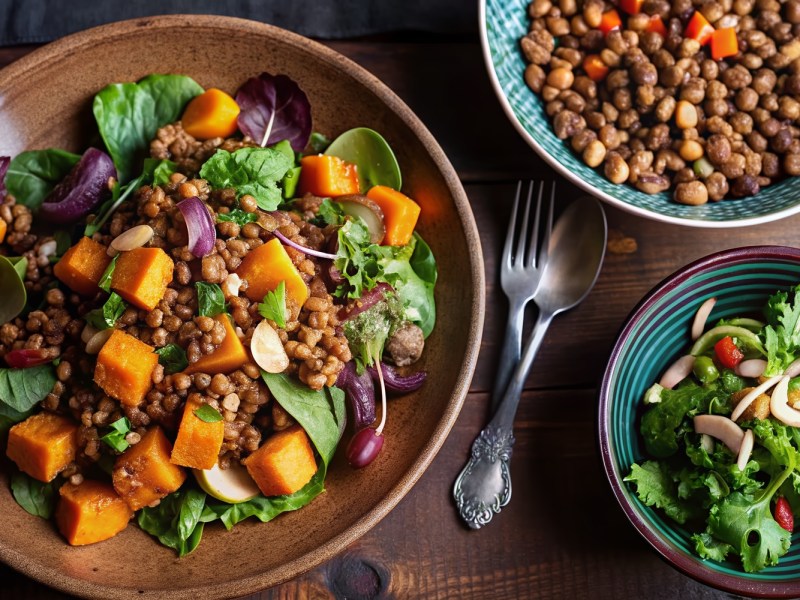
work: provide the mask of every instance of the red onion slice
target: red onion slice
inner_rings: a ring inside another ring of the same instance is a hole
[[[763,374],[767,365],[767,361],[760,359],[751,359],[740,362],[734,369],[736,374],[742,377],[757,378]]]
[[[788,387],[790,378],[784,375],[776,386],[770,400],[770,411],[773,416],[784,424],[795,427],[800,427],[800,411],[789,406],[788,403]]]
[[[673,389],[679,382],[688,377],[692,370],[695,361],[695,357],[691,355],[685,355],[680,358],[668,368],[662,376],[659,384],[666,389]]]
[[[734,409],[731,415],[731,420],[736,421],[746,409],[760,394],[764,393],[769,389],[774,386],[780,381],[782,376],[778,375],[771,378],[766,381],[752,390],[743,398],[742,398]]]
[[[723,442],[734,454],[738,454],[741,447],[744,436],[744,432],[737,424],[727,417],[719,415],[711,415],[705,414],[695,416],[693,419],[694,428],[696,433],[709,435]]]
[[[749,429],[745,431],[739,450],[737,460],[737,467],[743,472],[752,454],[754,444],[754,436],[753,431]]]
[[[216,239],[214,222],[209,211],[203,202],[197,197],[190,197],[178,203],[177,206],[184,218],[187,228],[189,240],[188,247],[190,252],[197,258],[201,258],[209,254],[213,249]]]
[[[695,315],[691,330],[691,337],[693,341],[697,340],[702,334],[709,316],[716,302],[716,298],[713,297],[708,299],[700,306]]]
[[[335,260],[337,255],[315,250],[301,245],[291,240],[277,230],[271,232],[283,243],[296,249],[308,255],[326,259]]]
[[[386,388],[390,391],[398,393],[406,393],[414,391],[420,388],[427,378],[427,371],[418,371],[406,376],[401,375],[391,366],[384,363],[380,363],[384,378]],[[375,382],[379,381],[377,370],[373,365],[367,369]]]

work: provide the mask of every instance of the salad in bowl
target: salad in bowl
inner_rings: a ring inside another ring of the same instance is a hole
[[[303,508],[323,491],[327,469],[338,448],[354,468],[368,467],[383,448],[388,394],[402,394],[422,387],[427,373],[414,367],[436,322],[434,291],[438,271],[432,251],[415,229],[421,206],[403,193],[401,171],[392,149],[379,132],[361,126],[338,134],[313,132],[310,103],[302,89],[289,76],[264,73],[243,82],[235,94],[201,86],[184,75],[151,75],[136,82],[110,84],[95,95],[92,106],[99,137],[81,156],[52,147],[0,158],[0,388],[0,425],[7,434],[6,454],[15,468],[10,485],[17,504],[37,517],[52,518],[69,545],[86,545],[110,539],[132,522],[183,556],[198,547],[205,523],[220,521],[229,529],[250,516],[266,522],[283,512]]]

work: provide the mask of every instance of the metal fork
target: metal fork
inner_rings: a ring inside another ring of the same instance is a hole
[[[545,183],[539,182],[534,221],[530,223],[531,204],[535,185],[533,181],[529,182],[526,200],[523,208],[520,204],[523,182],[519,180],[502,255],[500,270],[501,286],[509,302],[509,314],[494,387],[492,393],[491,413],[494,413],[508,385],[512,373],[520,359],[522,332],[526,305],[535,296],[548,256],[548,250],[553,221],[553,213],[555,190],[555,182],[553,183],[549,201],[548,213],[541,246],[538,253],[541,213]],[[530,229],[531,240],[527,240]]]

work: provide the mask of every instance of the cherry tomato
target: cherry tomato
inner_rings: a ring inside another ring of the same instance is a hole
[[[792,510],[787,500],[783,497],[779,497],[776,502],[774,512],[775,521],[783,528],[791,533],[794,527],[794,519]]]
[[[738,348],[733,340],[730,336],[726,336],[718,341],[714,347],[716,356],[720,364],[725,368],[734,369],[744,358],[744,353]]]

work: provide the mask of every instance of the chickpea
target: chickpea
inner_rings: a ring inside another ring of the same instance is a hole
[[[697,141],[691,140],[685,140],[681,142],[679,154],[682,159],[686,161],[693,161],[702,157],[704,153],[703,147]]]
[[[583,161],[589,166],[594,168],[600,165],[606,157],[606,149],[603,143],[598,140],[594,140],[586,146],[583,152]]]
[[[534,64],[529,64],[526,68],[524,74],[525,81],[531,90],[537,93],[541,92],[546,80],[546,76],[544,71],[541,66]]]
[[[547,76],[546,80],[548,85],[559,90],[566,90],[570,88],[574,81],[574,76],[571,70],[561,67],[552,70]]]
[[[682,204],[697,206],[708,202],[708,190],[705,184],[700,181],[692,181],[685,183],[681,183],[676,186],[674,196],[675,201]]]
[[[612,152],[607,155],[604,165],[604,174],[612,183],[619,184],[623,183],[629,178],[629,168],[627,164],[620,154],[616,152]]]

